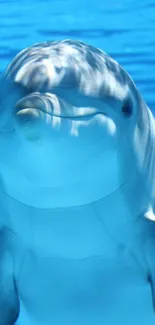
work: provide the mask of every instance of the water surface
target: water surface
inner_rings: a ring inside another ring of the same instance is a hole
[[[20,50],[37,42],[48,40],[70,38],[82,40],[101,48],[114,57],[118,62],[124,66],[131,75],[152,110],[155,111],[155,98],[154,94],[155,84],[155,54],[154,56],[155,44],[154,34],[155,28],[155,2],[151,0],[118,0],[98,1],[90,0],[81,1],[73,0],[0,0],[0,71],[2,71],[6,65]]]

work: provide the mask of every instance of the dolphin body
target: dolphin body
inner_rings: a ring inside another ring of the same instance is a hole
[[[0,325],[10,325],[15,322],[19,325],[71,325],[94,325],[155,324],[154,302],[155,298],[155,229],[154,220],[155,198],[154,173],[155,167],[155,123],[153,115],[142,98],[132,80],[124,69],[103,51],[79,41],[65,40],[40,43],[25,49],[17,55],[2,74],[0,82],[0,144],[1,148],[0,167],[1,186],[0,223]]]

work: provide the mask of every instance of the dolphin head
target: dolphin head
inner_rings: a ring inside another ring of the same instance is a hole
[[[137,108],[141,99],[132,81],[126,72],[115,61],[102,51],[79,41],[64,40],[66,41],[48,42],[35,45],[24,50],[17,55],[2,74],[0,82],[0,143],[2,150],[0,161],[0,171],[6,193],[19,201],[29,205],[41,208],[49,208],[84,205],[93,202],[114,192],[129,180],[133,171],[133,166],[135,159],[133,147],[134,135],[133,131],[138,124],[141,112]]]

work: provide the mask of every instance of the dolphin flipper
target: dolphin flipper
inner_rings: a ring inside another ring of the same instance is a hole
[[[18,315],[19,305],[18,298],[16,290],[15,283],[13,275],[13,260],[9,250],[8,235],[9,230],[1,224],[0,225],[0,324],[3,325],[13,325],[17,319]]]

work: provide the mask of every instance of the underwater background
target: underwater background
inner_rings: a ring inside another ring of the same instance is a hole
[[[131,76],[151,110],[155,115],[155,12],[155,0],[72,0],[0,0],[0,74],[19,51],[38,42],[55,40],[68,39],[80,40],[100,48],[109,54],[125,68]]]
[[[155,112],[155,48],[155,1],[149,0],[88,0],[81,1],[73,0],[0,0],[0,73],[14,56],[22,49],[35,43],[48,40],[71,38],[85,41],[104,50],[120,63],[129,73],[134,80],[138,88],[152,111]]]

